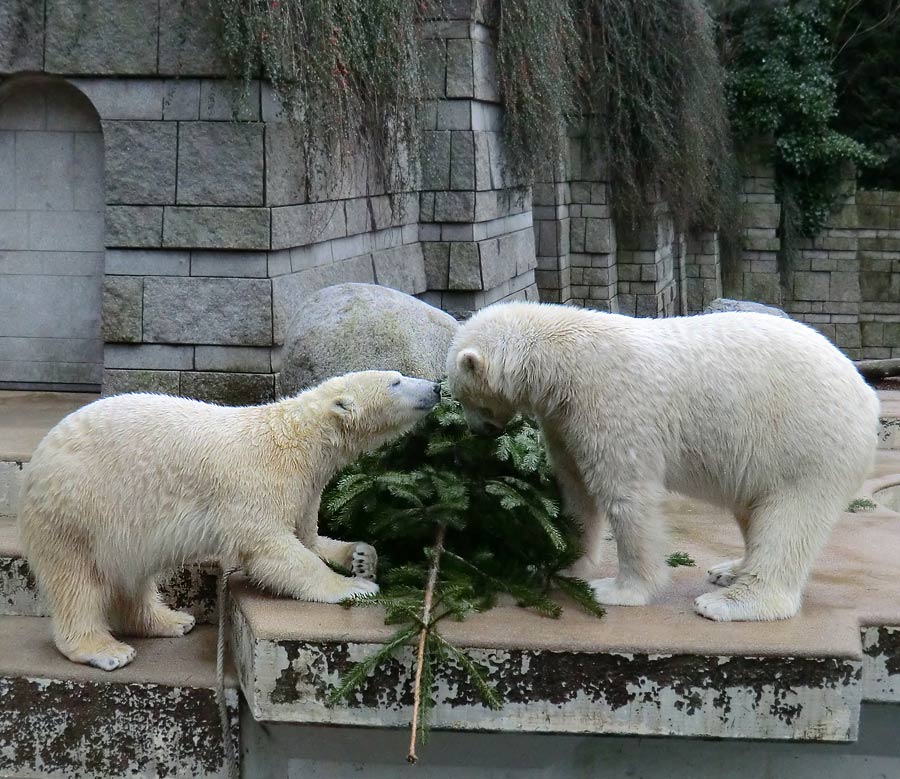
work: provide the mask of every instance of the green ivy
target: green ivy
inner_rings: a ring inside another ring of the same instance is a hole
[[[813,236],[823,228],[837,199],[849,163],[861,167],[876,165],[880,159],[863,145],[833,128],[837,113],[835,79],[832,71],[833,45],[829,38],[829,20],[835,4],[832,0],[815,2],[747,3],[723,19],[727,34],[726,53],[728,61],[727,95],[732,124],[738,139],[750,142],[771,137],[777,191],[783,207],[782,239],[790,240],[793,235]]]

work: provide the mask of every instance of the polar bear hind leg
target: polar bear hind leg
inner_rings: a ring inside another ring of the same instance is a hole
[[[767,621],[791,618],[798,612],[802,601],[802,591],[816,557],[826,541],[833,525],[838,520],[843,503],[835,500],[810,501],[811,490],[803,493],[783,493],[773,497],[753,510],[747,529],[745,557],[733,583],[725,589],[701,595],[695,601],[695,609],[700,615],[716,621]]]
[[[114,670],[130,663],[136,655],[134,648],[115,639],[110,632],[105,613],[109,599],[108,589],[90,558],[76,550],[69,550],[65,560],[55,565],[41,565],[38,577],[41,588],[51,607],[54,641],[60,652],[73,662],[91,665],[106,671]]]

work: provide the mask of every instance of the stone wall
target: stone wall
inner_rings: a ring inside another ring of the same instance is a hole
[[[812,239],[803,240],[781,279],[777,258],[782,245],[778,230],[781,207],[776,201],[772,168],[758,161],[749,169],[752,175],[744,179],[744,227],[746,235],[739,289],[728,290],[730,295],[780,306],[794,318],[814,326],[853,359],[899,357],[900,353],[900,193],[857,190],[854,180],[845,181],[839,205],[819,235]]]
[[[104,393],[148,389],[234,403],[273,398],[284,325],[306,296],[326,285],[349,281],[375,282],[411,293],[461,315],[502,298],[537,298],[530,190],[508,176],[504,164],[495,58],[496,2],[439,2],[426,26],[429,99],[421,115],[428,149],[419,187],[410,192],[388,192],[362,154],[347,154],[344,173],[326,187],[306,185],[300,152],[266,84],[253,81],[247,91],[231,82],[216,47],[216,25],[203,4],[169,0],[148,4],[138,0],[12,0],[0,7],[0,98],[35,87],[23,72],[44,73],[46,84],[68,83],[87,97],[101,120],[106,174],[102,320]]]

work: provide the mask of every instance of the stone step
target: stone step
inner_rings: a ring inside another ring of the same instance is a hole
[[[112,777],[189,777],[211,779],[228,776],[215,689],[216,629],[201,625],[184,638],[132,640],[138,655],[130,665],[110,673],[69,662],[57,652],[50,639],[50,622],[45,618],[0,616],[0,776],[36,779],[76,776],[80,779],[108,779]],[[226,696],[234,744],[239,743],[238,696],[234,674],[229,665],[226,681]]]
[[[693,598],[715,588],[704,580],[708,566],[741,555],[741,537],[733,520],[714,507],[675,498],[666,504],[673,548],[690,554],[697,566],[675,568],[670,586],[650,607],[610,608],[602,621],[569,606],[557,621],[514,607],[499,607],[459,622],[442,622],[441,633],[481,666],[504,700],[501,711],[485,708],[467,675],[455,663],[446,663],[434,682],[432,723],[435,728],[520,732],[592,733],[786,740],[851,741],[857,738],[861,700],[900,703],[900,516],[884,509],[843,516],[816,568],[800,615],[791,620],[769,623],[714,623],[692,613]],[[240,683],[251,714],[260,721],[369,726],[404,726],[411,720],[413,647],[405,647],[389,665],[372,674],[348,705],[326,706],[329,692],[352,664],[373,654],[394,632],[377,608],[351,609],[272,598],[239,579],[232,581],[231,622]],[[612,544],[598,575],[615,573]]]
[[[38,592],[35,581],[23,556],[14,523],[8,519],[0,519],[0,616],[23,616],[40,617],[47,616],[48,612]],[[217,594],[218,568],[214,565],[198,565],[187,566],[163,578],[160,583],[160,590],[166,601],[171,607],[192,613],[199,623],[215,623],[217,619]]]

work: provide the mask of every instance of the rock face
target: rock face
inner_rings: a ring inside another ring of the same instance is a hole
[[[347,283],[325,288],[304,301],[288,327],[285,339],[280,386],[281,396],[288,396],[330,377],[357,370],[396,370],[411,376],[434,380],[443,377],[446,354],[458,324],[451,316],[411,296],[389,288],[369,284]]]
[[[725,298],[717,298],[708,304],[702,313],[713,313],[731,311],[762,313],[768,314],[785,318],[790,318],[785,312],[778,308],[751,301],[744,301]]]

